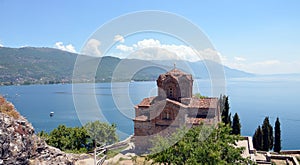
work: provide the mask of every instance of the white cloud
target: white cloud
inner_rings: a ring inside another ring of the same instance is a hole
[[[151,60],[171,60],[169,59],[176,60],[180,60],[179,56],[178,56],[174,53],[162,48],[159,48],[152,47],[148,48],[140,49],[134,52],[125,58],[134,59]]]
[[[119,35],[115,35],[114,37],[114,41],[117,42],[124,43],[125,41],[124,37],[123,36],[118,34]]]
[[[265,60],[267,61],[263,61],[254,63],[254,65],[261,66],[272,65],[276,65],[282,63],[278,60]]]
[[[123,44],[117,45],[116,49],[123,51],[125,53],[136,51],[140,52],[138,53],[129,54],[127,58],[145,59],[154,60],[166,60],[171,59],[193,61],[197,61],[205,59],[213,60],[219,62],[219,57],[220,53],[214,50],[209,48],[202,50],[198,51],[191,47],[185,45],[165,44],[161,44],[160,40],[150,39],[144,39],[130,46],[127,46]],[[141,50],[143,49],[147,49],[143,51],[138,51]],[[158,49],[164,49],[160,51]],[[148,49],[153,49],[152,51]]]
[[[159,40],[153,39],[144,39],[135,43],[136,44],[128,45],[120,44],[116,46],[116,49],[121,51],[112,55],[121,58],[141,59],[146,60],[185,60],[189,61],[210,60],[220,63],[231,68],[240,70],[252,73],[261,74],[270,74],[293,73],[300,73],[300,60],[296,61],[283,61],[275,59],[269,59],[258,61],[254,59],[245,58],[245,56],[237,56],[229,58],[228,56],[222,55],[217,51],[213,49],[209,48],[201,50],[196,50],[189,46],[184,45],[166,44],[162,44]]]
[[[116,49],[117,47],[117,49],[122,51],[125,52],[129,52],[133,51],[133,47],[131,47],[121,44],[122,45],[117,45]]]
[[[207,49],[197,51],[198,55],[202,58],[201,59],[214,61],[220,63],[222,63],[222,58],[221,54],[217,51],[213,49],[209,48],[205,48]]]
[[[70,51],[68,52],[76,53],[76,51],[73,45],[72,44],[64,45],[63,42],[56,42],[54,46],[55,48],[65,51]]]
[[[276,59],[272,59],[259,61],[244,59],[246,58],[238,58],[234,57],[233,59],[228,58],[225,56],[221,56],[223,65],[227,66],[231,68],[240,70],[252,73],[259,74],[277,74],[296,73],[300,73],[300,60],[296,61],[284,61]]]
[[[94,56],[101,56],[101,52],[99,48],[99,47],[101,44],[101,42],[95,39],[90,39],[86,44],[83,49],[82,52],[82,54]]]
[[[237,61],[242,61],[240,62],[245,61],[246,61],[246,59],[242,57],[234,57],[234,60]]]
[[[133,45],[135,48],[144,49],[142,48],[157,47],[161,47],[161,44],[159,40],[149,39],[145,39],[141,41],[136,42],[138,43]]]
[[[0,47],[4,47],[3,46],[0,42]]]

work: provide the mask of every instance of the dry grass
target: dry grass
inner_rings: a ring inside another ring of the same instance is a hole
[[[2,96],[0,96],[0,112],[8,115],[9,116],[14,117],[12,118],[18,119],[20,116],[19,112],[16,111],[14,105],[11,103],[6,101],[4,97]]]

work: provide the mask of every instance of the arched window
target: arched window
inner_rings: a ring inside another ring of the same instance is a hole
[[[172,87],[169,87],[168,92],[168,96],[169,98],[173,98],[173,92],[174,92]]]
[[[170,116],[170,112],[164,112],[162,115],[162,119],[168,120],[171,119]]]
[[[166,119],[170,119],[170,115],[168,111],[166,114]]]

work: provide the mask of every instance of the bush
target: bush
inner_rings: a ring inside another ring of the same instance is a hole
[[[110,125],[106,123],[102,123],[99,121],[94,121],[96,122],[92,122],[88,123],[85,127],[67,127],[64,125],[60,125],[49,133],[49,134],[44,131],[39,132],[37,135],[46,141],[47,144],[60,149],[63,151],[67,152],[78,153],[84,153],[89,151],[93,149],[94,145],[93,141],[94,141],[95,137],[97,139],[101,139],[102,141],[100,142],[105,142],[105,144],[110,144],[116,142],[118,139],[116,132],[116,125]],[[90,128],[89,129],[90,132],[92,130],[98,134],[93,135],[89,134],[86,128]]]

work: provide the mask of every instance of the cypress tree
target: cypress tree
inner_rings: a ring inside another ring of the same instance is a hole
[[[229,112],[230,106],[229,108],[228,96],[223,95],[223,97],[221,94],[220,102],[220,106],[222,121],[223,123],[231,125],[231,116]]]
[[[253,145],[256,150],[262,150],[263,148],[263,135],[262,130],[260,126],[258,126],[258,128],[256,130],[254,135],[253,136]]]
[[[222,121],[223,122],[224,122],[224,118],[226,114],[225,110],[225,106],[223,105],[225,105],[224,101],[225,97],[225,95],[221,95],[220,98],[220,110]]]
[[[273,150],[272,149],[274,145],[274,139],[273,128],[270,123],[268,126],[270,134],[269,135],[270,142],[269,146],[269,150]]]
[[[239,117],[237,113],[235,113],[233,117],[232,128],[232,134],[239,135],[241,134],[241,126]]]
[[[232,125],[231,114],[230,112],[227,119],[228,123],[227,123],[231,128]]]
[[[263,137],[263,146],[262,150],[264,151],[268,151],[272,149],[273,147],[273,129],[269,122],[269,117],[266,117],[264,120],[262,127]]]
[[[275,124],[275,139],[274,148],[274,152],[280,152],[281,148],[281,132],[279,118],[277,117]]]
[[[252,140],[254,148],[258,150],[257,147],[258,146],[257,141],[257,130],[259,129],[256,129],[254,134],[252,138]]]

